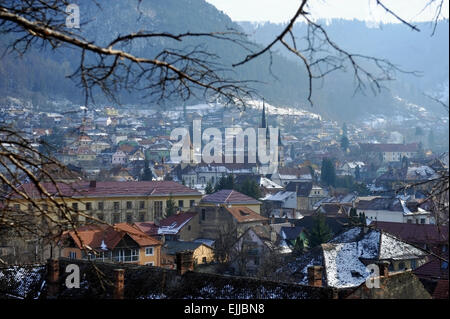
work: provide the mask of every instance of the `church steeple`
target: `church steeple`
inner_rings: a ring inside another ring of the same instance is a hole
[[[265,107],[265,101],[263,98],[263,106],[262,117],[261,128],[267,128],[266,116]]]

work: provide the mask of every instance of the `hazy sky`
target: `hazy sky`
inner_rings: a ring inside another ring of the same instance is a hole
[[[283,22],[290,20],[295,13],[301,1],[299,0],[205,0],[224,12],[236,21],[260,21]],[[309,10],[315,18],[336,18],[357,19],[371,21],[396,22],[395,18],[389,15],[379,6],[377,6],[375,0],[312,0]],[[432,20],[435,12],[435,7],[420,12],[430,0],[384,0],[383,2],[387,7],[395,12],[407,21],[427,21]],[[443,14],[448,18],[448,0],[444,0]]]

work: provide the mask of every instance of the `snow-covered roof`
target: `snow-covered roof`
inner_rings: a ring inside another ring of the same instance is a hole
[[[348,230],[334,238],[328,243],[322,244],[323,256],[323,263],[326,274],[327,284],[332,287],[340,288],[355,287],[360,285],[367,279],[370,274],[362,260],[396,260],[415,259],[422,258],[426,256],[425,252],[387,233],[378,230],[366,228],[355,227]]]
[[[354,162],[347,162],[347,166],[348,164],[349,168],[354,169],[358,166],[361,167],[365,166],[364,162],[356,161]]]
[[[406,179],[408,180],[423,179],[431,179],[438,178],[439,176],[431,167],[424,165],[423,166],[415,167],[408,167]]]
[[[280,192],[275,193],[277,194],[268,194],[261,200],[270,201],[283,201],[287,200],[290,196],[292,196],[296,197],[296,192],[282,191]]]
[[[269,179],[265,177],[261,177],[260,182],[260,186],[265,188],[272,189],[282,189],[283,187],[274,182]]]

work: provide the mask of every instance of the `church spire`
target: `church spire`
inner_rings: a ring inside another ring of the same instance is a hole
[[[261,128],[267,128],[266,116],[265,107],[265,101],[263,98],[263,104],[262,119]]]

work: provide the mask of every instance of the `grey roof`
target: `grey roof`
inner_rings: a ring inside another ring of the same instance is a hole
[[[286,187],[286,191],[290,191],[297,192],[297,196],[308,197],[313,187],[313,183],[311,182],[289,182]]]
[[[164,252],[169,255],[174,255],[178,252],[187,251],[193,251],[195,250],[200,246],[204,244],[200,242],[186,241],[166,241],[163,247]]]
[[[296,226],[294,227],[281,227],[281,233],[284,234],[282,237],[287,240],[294,240],[298,238],[298,237],[305,228],[300,226]]]

